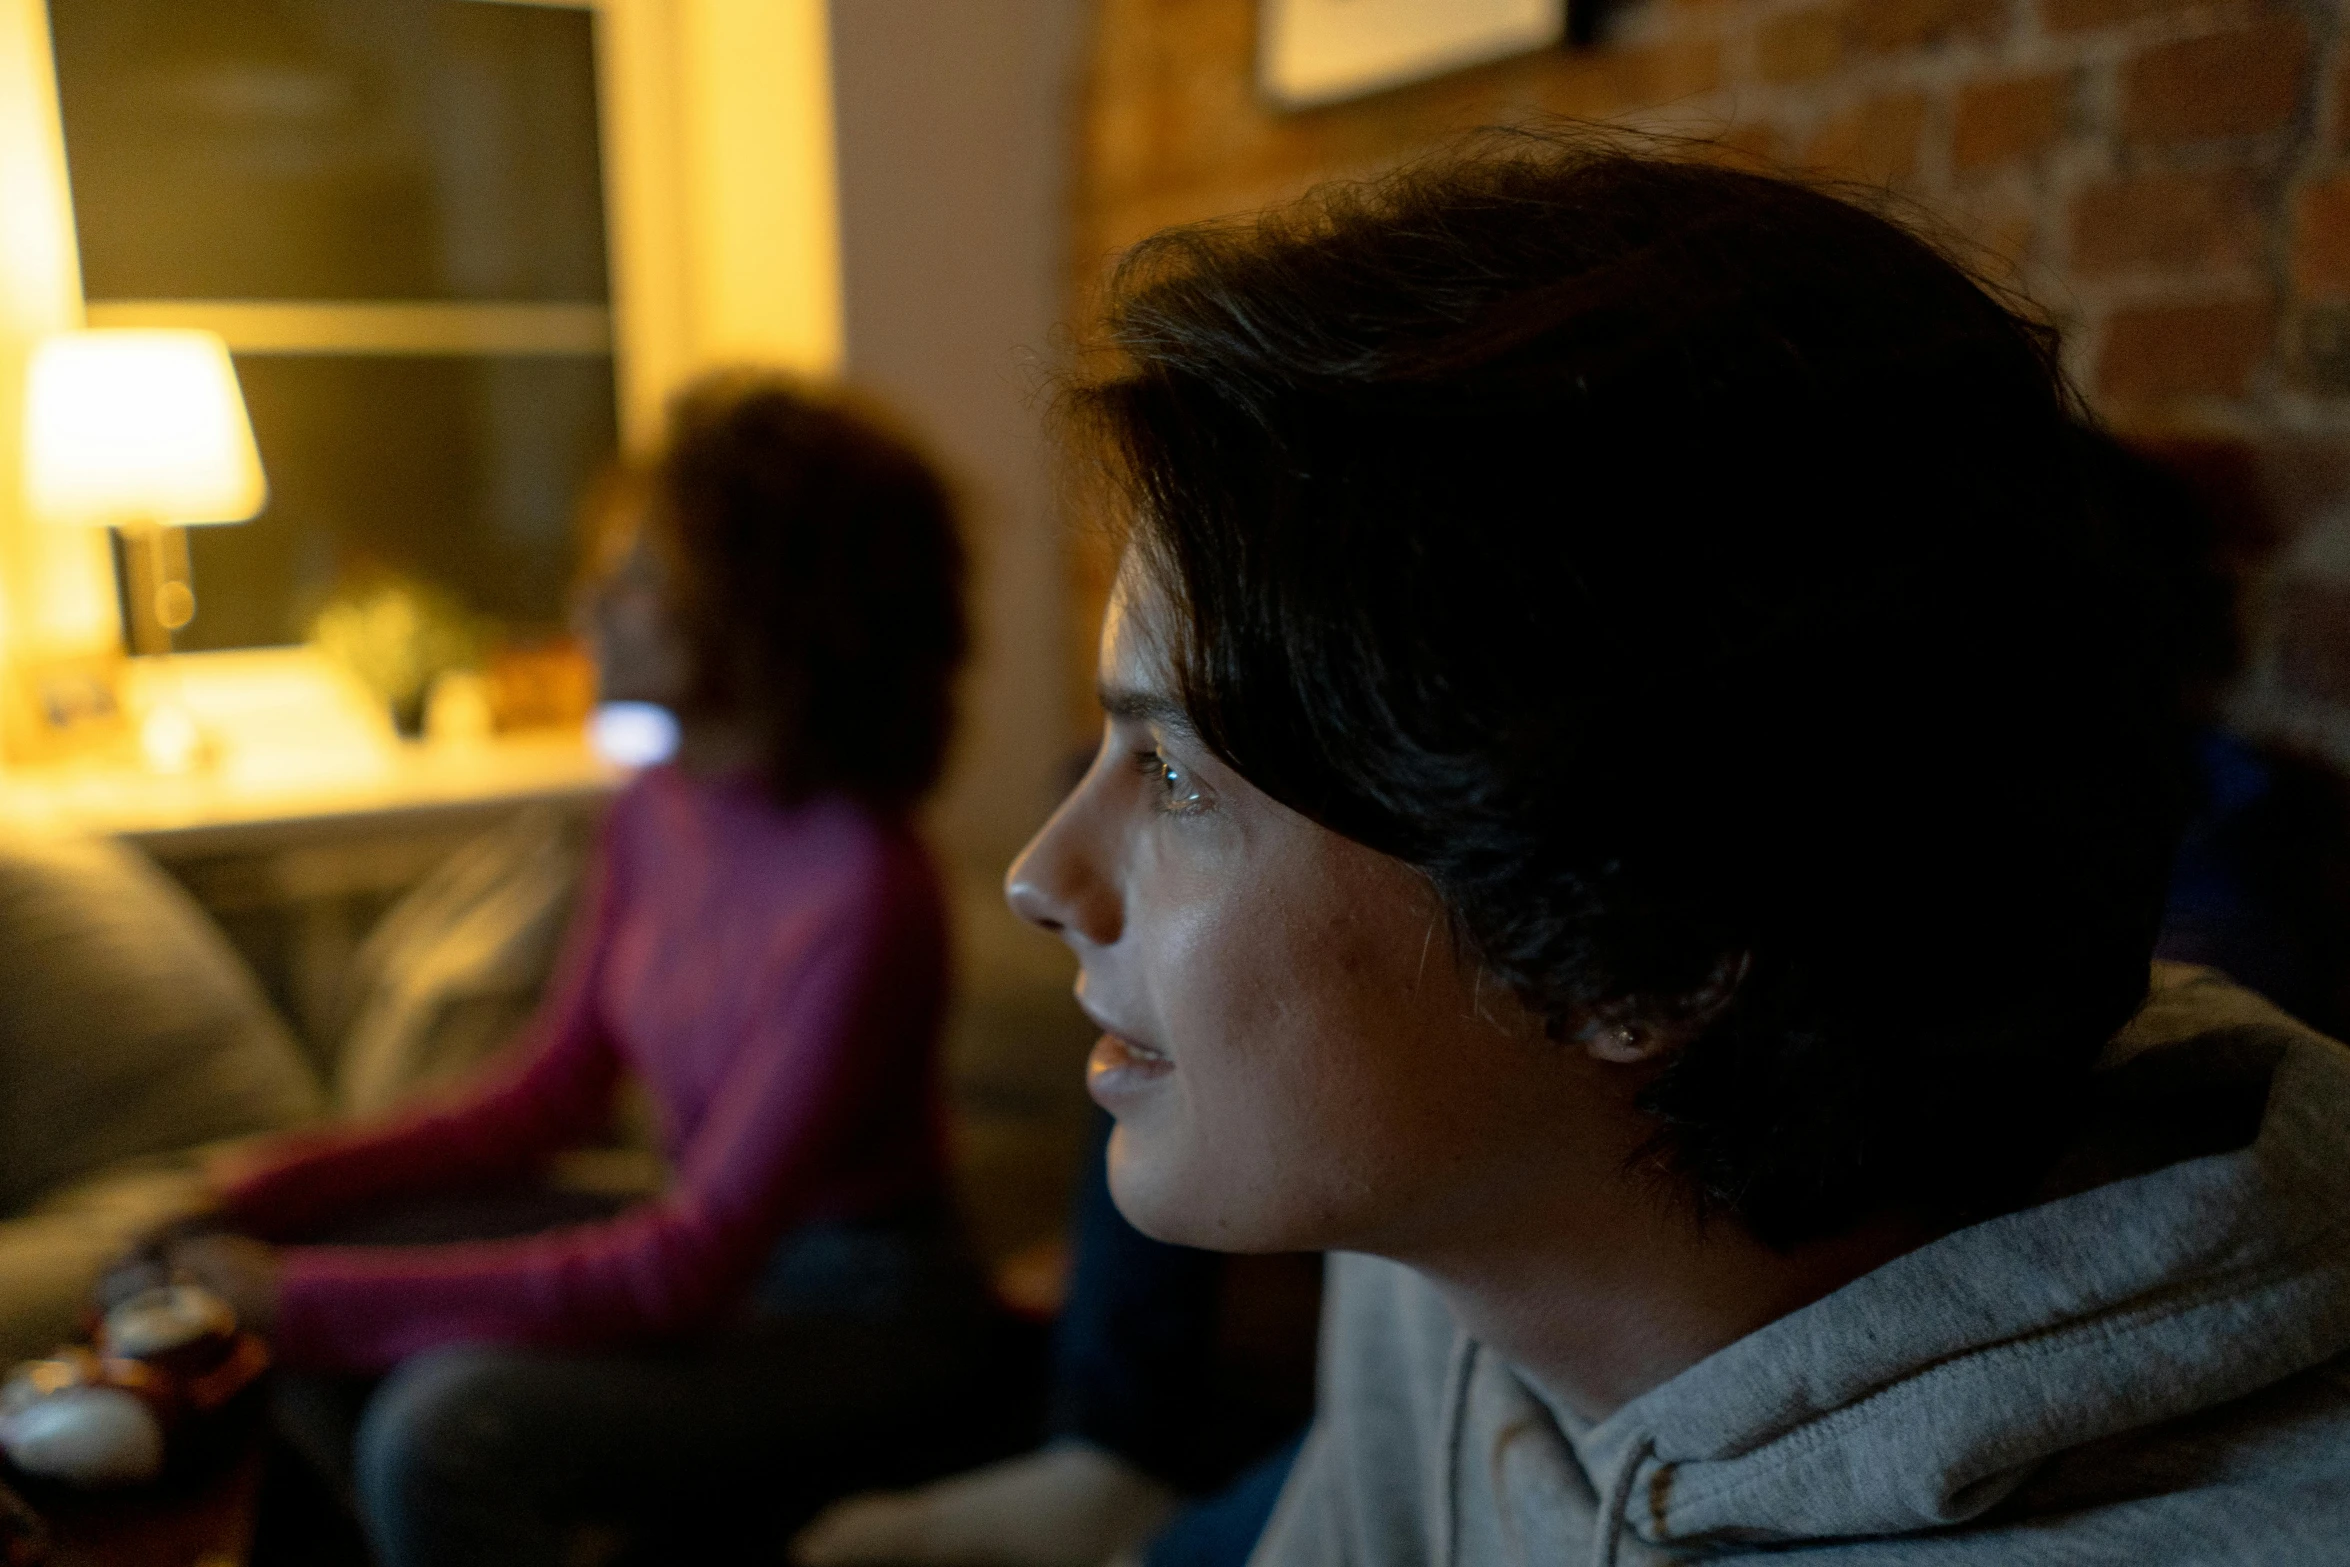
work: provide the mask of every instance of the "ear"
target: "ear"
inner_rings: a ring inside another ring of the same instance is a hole
[[[1751,967],[1751,954],[1741,952],[1723,956],[1695,990],[1661,1001],[1642,998],[1586,1012],[1566,1031],[1594,1060],[1616,1065],[1638,1065],[1659,1061],[1679,1051],[1707,1028],[1731,1002]]]
[[[1570,1033],[1594,1060],[1615,1065],[1637,1065],[1659,1060],[1684,1042],[1667,1031],[1647,1024],[1631,1011],[1594,1014]]]
[[[1715,963],[1704,982],[1691,992],[1674,1000],[1671,1005],[1675,1016],[1699,1029],[1711,1024],[1730,1003],[1745,981],[1752,966],[1752,953],[1741,951],[1723,955]]]

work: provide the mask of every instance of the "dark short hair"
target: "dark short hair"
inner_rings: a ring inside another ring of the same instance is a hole
[[[648,525],[670,561],[679,613],[693,646],[697,702],[756,714],[774,739],[767,781],[784,800],[835,790],[890,811],[911,805],[937,782],[952,730],[952,683],[968,643],[963,594],[965,563],[952,496],[932,465],[879,415],[843,397],[770,373],[730,370],[696,381],[674,400],[667,443],[649,471]]]
[[[1681,1006],[1744,961],[1734,995],[1642,1091],[1659,1131],[1646,1160],[1772,1244],[1789,1245],[1891,1210],[1957,1221],[2026,1201],[2074,1123],[2100,1046],[2142,1003],[2178,812],[2175,700],[2140,594],[2083,470],[2080,413],[2058,367],[2056,338],[1902,225],[1819,188],[1569,135],[1512,134],[1250,219],[1162,232],[1124,258],[1106,312],[1117,368],[1072,385],[1073,427],[1124,496],[1132,556],[1172,604],[1178,693],[1209,746],[1254,784],[1312,819],[1423,870],[1446,901],[1464,950],[1549,1019]]]

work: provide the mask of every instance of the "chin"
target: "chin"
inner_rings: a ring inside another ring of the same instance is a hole
[[[1252,1181],[1230,1167],[1206,1168],[1211,1162],[1163,1158],[1122,1124],[1113,1135],[1109,1152],[1109,1186],[1114,1203],[1129,1223],[1148,1237],[1169,1244],[1233,1253],[1265,1253],[1323,1249],[1321,1240],[1301,1234],[1305,1226],[1287,1223],[1264,1202],[1280,1185],[1259,1171]]]

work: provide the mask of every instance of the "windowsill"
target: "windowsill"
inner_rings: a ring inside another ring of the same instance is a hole
[[[132,711],[168,697],[182,705],[205,735],[207,758],[182,772],[158,772],[132,759],[127,746],[112,754],[0,770],[0,823],[35,830],[70,830],[128,837],[165,859],[228,851],[256,843],[407,820],[425,822],[533,801],[589,801],[616,788],[624,774],[594,755],[580,730],[541,730],[462,741],[401,741],[361,691],[307,648],[289,648],[135,661],[125,687]]]

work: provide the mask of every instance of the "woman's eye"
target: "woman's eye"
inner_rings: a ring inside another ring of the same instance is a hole
[[[1171,814],[1189,814],[1204,808],[1203,792],[1184,769],[1157,750],[1137,753],[1136,763],[1156,794],[1158,808]]]

